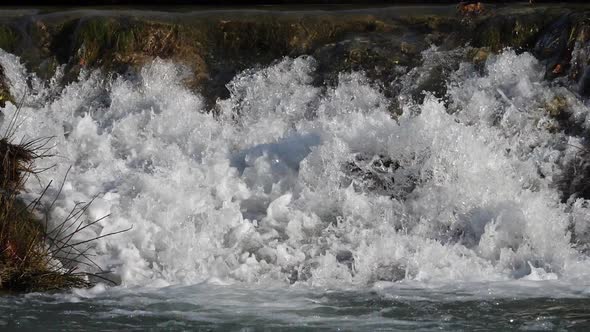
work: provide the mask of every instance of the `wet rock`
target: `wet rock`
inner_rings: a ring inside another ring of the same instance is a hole
[[[570,111],[570,103],[566,97],[562,95],[557,95],[544,104],[544,108],[551,120],[544,123],[545,129],[553,133],[560,131],[569,134],[567,135],[583,136],[586,130],[580,123],[575,120]]]
[[[436,15],[429,14],[425,15],[409,15],[409,16],[400,18],[401,26],[407,27],[411,27],[414,29],[423,33],[430,33],[434,32],[449,33],[461,27],[461,20],[453,15]]]
[[[474,49],[470,52],[471,60],[474,64],[483,64],[487,60],[491,53],[491,52],[490,48],[486,47],[481,47],[483,48],[478,48]]]
[[[299,274],[297,270],[293,270],[288,274],[287,279],[288,279],[290,284],[294,284],[295,282],[299,281]]]
[[[312,54],[318,63],[318,80],[332,84],[337,83],[339,73],[354,71],[363,71],[370,80],[382,82],[390,82],[398,76],[397,68],[403,66],[413,66],[417,64],[420,58],[418,53],[427,47],[425,43],[403,41],[403,37],[384,34],[375,34],[373,35],[364,35],[348,40],[323,46]]]
[[[570,145],[571,148],[575,150],[574,157],[567,161],[563,171],[557,178],[555,182],[561,193],[561,198],[562,202],[573,202],[576,198],[590,199],[590,147],[587,140],[580,145]]]
[[[533,46],[540,31],[545,24],[546,18],[540,13],[536,14],[518,15],[513,14],[507,15],[494,16],[480,20],[475,24],[474,35],[474,45],[480,47],[487,47],[496,52],[508,47],[514,48],[518,50],[528,49]]]
[[[301,281],[303,282],[309,280],[312,276],[312,270],[319,267],[319,262],[312,260],[307,262],[298,268],[295,268],[290,271],[284,271],[288,274],[287,278],[292,285],[296,282]]]
[[[352,270],[354,262],[354,257],[352,252],[348,250],[341,250],[337,252],[336,257],[337,262],[341,264],[345,265],[350,269]]]
[[[583,96],[590,96],[590,23],[585,19],[582,23],[578,23],[572,30],[571,34],[576,37],[570,37],[570,44],[571,54],[565,59],[571,59],[569,66],[569,78],[578,83],[578,92]]]
[[[6,51],[10,52],[14,51],[17,45],[19,38],[18,34],[12,26],[8,25],[0,25],[0,48]]]
[[[578,84],[578,92],[583,96],[590,96],[590,68],[585,68],[584,73],[581,77]]]
[[[418,53],[418,49],[417,45],[413,44],[409,42],[404,41],[400,43],[400,48],[403,53],[410,55],[415,55]]]
[[[422,53],[422,57],[420,65],[410,69],[407,73],[394,83],[393,87],[398,91],[400,95],[409,96],[417,103],[422,103],[426,95],[430,94],[438,98],[445,99],[447,91],[447,82],[450,74],[456,71],[462,62],[470,61],[469,52],[470,48],[459,48],[448,51],[442,50],[438,49],[429,49]]]
[[[463,16],[471,17],[472,16],[477,16],[485,13],[486,12],[486,8],[483,3],[474,1],[464,1],[459,3],[458,8],[459,13]]]
[[[74,80],[81,69],[103,68],[108,71],[123,73],[136,70],[156,57],[173,60],[188,65],[195,77],[185,83],[191,88],[200,90],[210,104],[229,95],[226,85],[237,72],[257,66],[265,66],[284,56],[314,55],[318,63],[316,83],[335,84],[339,72],[363,71],[369,79],[387,86],[421,62],[421,53],[435,43],[442,52],[469,44],[482,51],[472,55],[473,62],[484,62],[489,52],[496,52],[508,46],[521,50],[534,50],[548,65],[548,75],[571,78],[578,81],[584,76],[588,58],[587,42],[589,33],[584,13],[573,15],[565,9],[536,7],[527,9],[495,7],[491,11],[474,1],[465,7],[466,15],[478,14],[466,21],[456,15],[452,7],[438,15],[429,12],[398,15],[394,11],[376,10],[341,12],[261,12],[245,14],[238,11],[191,15],[181,17],[174,14],[115,14],[111,12],[74,12],[66,14],[38,15],[28,18],[6,16],[0,20],[0,47],[21,57],[24,63],[43,78],[50,78],[58,66],[65,65],[65,81]],[[422,89],[444,98],[444,80],[440,80],[434,66],[429,79],[422,79]],[[580,93],[587,94],[587,83],[580,81]],[[383,93],[391,97],[396,93],[394,89],[384,89]]]
[[[546,66],[546,78],[551,79],[568,79],[577,84],[578,93],[583,96],[590,96],[590,21],[588,20],[590,13],[584,12],[573,14],[569,13],[561,16],[545,28],[540,35],[533,49],[535,56],[541,60]]]
[[[569,66],[571,53],[568,50],[568,40],[572,26],[571,17],[568,15],[562,17],[554,23],[550,25],[538,40],[534,48],[535,53],[540,59],[545,61],[548,69],[546,73],[547,77],[551,79],[559,75],[563,74],[564,68]]]
[[[399,281],[405,279],[406,275],[406,268],[403,266],[392,264],[388,264],[386,265],[381,265],[376,268],[372,274],[370,282],[373,283],[380,281],[385,281],[392,282]]]
[[[556,96],[547,103],[545,107],[546,110],[551,117],[556,118],[563,117],[564,113],[567,109],[568,105],[567,100],[566,98],[560,95]]]
[[[588,138],[588,132],[583,123],[576,119],[572,111],[571,107],[574,103],[573,98],[577,98],[572,95],[566,95],[558,94],[553,97],[544,103],[543,108],[551,120],[544,122],[544,128],[550,132],[554,133],[560,131],[568,135]]]
[[[6,102],[11,102],[15,103],[10,93],[10,90],[4,73],[4,69],[0,64],[0,108],[4,108],[6,106]]]
[[[359,154],[355,157],[354,161],[347,163],[344,167],[344,173],[348,176],[347,183],[344,183],[345,186],[351,183],[356,190],[361,191],[365,191],[381,195],[394,196],[398,195],[395,183],[394,172],[400,167],[399,163],[385,156],[375,156],[371,157]]]
[[[311,54],[318,57],[321,71],[325,68],[330,71],[341,69],[347,65],[354,69],[356,61],[366,62],[369,58],[363,47],[342,47],[351,36],[358,38],[367,34],[377,34],[392,30],[390,24],[382,21],[371,15],[346,15],[342,16],[323,14],[302,15],[298,14],[284,15],[275,15],[261,14],[256,15],[229,17],[220,20],[208,30],[206,37],[208,45],[207,61],[210,68],[210,74],[213,79],[206,83],[208,91],[219,96],[227,95],[225,84],[238,72],[257,65],[265,66],[284,56],[297,56],[305,54]],[[322,50],[337,50],[335,55],[330,52],[323,52]]]
[[[576,28],[575,35],[574,44],[572,48],[570,66],[571,66],[569,75],[571,79],[575,80],[579,80],[586,68],[589,64],[590,58],[590,24],[587,24],[585,20],[581,24],[579,23]]]

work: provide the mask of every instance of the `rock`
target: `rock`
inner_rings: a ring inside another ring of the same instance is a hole
[[[590,67],[586,67],[588,68],[585,68],[584,73],[581,77],[578,84],[578,90],[579,94],[586,97],[590,96]]]
[[[348,163],[344,167],[344,173],[348,178],[344,181],[348,181],[342,185],[347,186],[352,184],[356,191],[369,191],[380,195],[396,197],[400,195],[399,190],[395,184],[394,172],[400,167],[398,162],[386,156],[379,155],[371,156],[359,154],[355,156],[354,160]]]
[[[557,76],[558,75],[560,75],[564,73],[564,69],[565,65],[560,64],[556,64],[551,72],[553,74]]]
[[[6,78],[4,73],[4,69],[0,64],[0,107],[3,108],[6,106],[6,102],[15,102],[10,94],[10,90],[8,85],[6,81]]]
[[[570,15],[562,16],[562,17],[552,24],[542,33],[535,46],[534,51],[537,56],[546,63],[548,69],[546,73],[547,78],[551,79],[563,73],[563,67],[567,66],[570,60],[570,54],[568,51],[568,41],[572,25]]]
[[[543,16],[544,14],[509,14],[483,18],[474,23],[474,33],[473,38],[475,47],[487,47],[496,53],[507,47],[510,47],[519,50],[530,49],[534,44],[547,18]]]
[[[485,62],[491,54],[491,50],[487,47],[473,49],[471,59],[472,57],[472,62],[476,64],[481,64]]]
[[[18,42],[19,37],[15,30],[11,26],[7,25],[0,25],[0,48],[4,50],[9,52],[14,51]]]
[[[418,49],[415,44],[412,44],[408,42],[402,41],[400,47],[402,52],[409,55],[415,55],[418,51]]]
[[[405,279],[406,275],[406,267],[392,264],[388,264],[386,265],[379,265],[374,271],[371,277],[370,282],[374,283],[380,281],[385,281],[392,282],[399,281]]]
[[[354,257],[351,251],[347,250],[341,250],[337,252],[336,257],[337,262],[347,266],[348,268],[352,270],[354,262]]]
[[[558,95],[552,99],[545,105],[545,109],[549,115],[553,118],[562,118],[568,115],[564,115],[564,113],[567,109],[568,108],[568,104],[567,100],[564,96]]]
[[[458,6],[457,7],[459,12],[462,16],[466,16],[468,17],[473,16],[477,16],[483,14],[486,10],[485,6],[481,2],[469,1],[463,1],[465,2],[460,2]]]
[[[474,63],[483,63],[490,53],[509,47],[522,51],[534,51],[548,66],[547,75],[551,77],[567,77],[580,82],[580,91],[586,94],[585,72],[590,52],[588,41],[590,35],[585,12],[572,14],[566,9],[555,7],[494,7],[493,12],[480,3],[472,1],[459,6],[469,20],[457,16],[451,7],[435,15],[427,10],[401,14],[389,9],[333,12],[258,12],[245,14],[239,11],[212,12],[205,15],[199,12],[183,15],[141,12],[126,14],[110,11],[82,11],[42,14],[29,17],[3,16],[0,21],[0,47],[19,56],[28,68],[43,78],[50,78],[58,66],[65,65],[65,81],[74,80],[82,68],[99,68],[120,73],[136,70],[157,57],[185,64],[193,71],[194,77],[186,83],[188,87],[200,90],[210,104],[229,95],[225,86],[237,72],[256,66],[265,66],[284,56],[312,55],[317,59],[316,81],[335,85],[340,72],[363,71],[369,79],[387,86],[422,62],[422,52],[435,43],[443,52],[468,44],[479,50],[470,56]],[[439,97],[444,97],[441,80],[433,69],[432,80],[425,80],[423,90],[433,92]],[[384,89],[385,95],[394,95],[393,89]]]

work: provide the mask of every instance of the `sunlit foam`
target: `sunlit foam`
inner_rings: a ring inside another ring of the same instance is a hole
[[[53,223],[59,223],[78,202],[86,202],[99,195],[87,212],[90,220],[110,214],[108,219],[76,235],[82,239],[130,228],[126,233],[97,240],[92,250],[98,264],[119,276],[124,286],[186,284],[210,281],[217,283],[278,283],[340,287],[382,285],[397,281],[438,282],[562,279],[581,280],[590,270],[589,261],[571,244],[571,222],[581,231],[588,228],[588,206],[582,199],[564,205],[552,180],[562,173],[565,160],[576,157],[570,145],[564,143],[577,139],[548,129],[552,121],[542,107],[558,93],[571,100],[573,113],[583,124],[588,108],[564,88],[554,87],[543,81],[538,62],[530,55],[507,51],[488,60],[483,74],[467,63],[449,77],[447,102],[428,96],[419,105],[404,97],[403,114],[396,118],[389,113],[390,100],[360,73],[341,73],[337,86],[318,87],[312,84],[316,65],[311,57],[287,58],[267,68],[240,73],[227,85],[232,96],[215,104],[215,113],[205,109],[202,97],[183,86],[183,67],[159,59],[144,67],[137,77],[112,77],[100,72],[83,72],[78,80],[61,89],[56,78],[48,84],[27,73],[16,57],[2,52],[0,60],[16,97],[25,95],[17,137],[53,136],[55,159],[39,161],[42,167],[58,164],[28,183],[28,197],[34,197],[49,180],[59,183],[71,168],[51,216]],[[12,116],[17,108],[11,104],[3,111],[5,118]],[[48,192],[48,199],[57,194],[57,187]]]

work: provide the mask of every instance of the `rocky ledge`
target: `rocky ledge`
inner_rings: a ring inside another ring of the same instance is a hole
[[[173,60],[187,65],[194,74],[186,84],[202,92],[210,102],[228,95],[225,85],[237,72],[253,66],[266,65],[284,56],[313,55],[318,64],[318,81],[331,83],[341,71],[364,70],[369,78],[384,83],[391,82],[421,61],[420,52],[434,45],[441,50],[451,50],[468,44],[471,48],[467,60],[478,62],[484,60],[490,52],[497,52],[506,47],[532,52],[546,64],[548,79],[566,79],[575,83],[580,95],[590,95],[590,72],[588,68],[590,49],[590,6],[584,5],[532,5],[524,4],[507,6],[479,4],[477,8],[461,8],[454,5],[417,7],[395,7],[364,9],[283,10],[279,6],[269,10],[205,10],[201,8],[190,8],[185,12],[165,12],[129,9],[109,10],[61,10],[57,12],[29,9],[4,11],[0,17],[0,48],[20,56],[29,68],[43,78],[51,77],[59,65],[65,68],[64,80],[74,80],[82,68],[102,68],[109,71],[123,73],[135,70],[156,57]],[[11,99],[6,84],[0,85],[0,103]],[[436,82],[425,82],[424,89],[437,93]]]

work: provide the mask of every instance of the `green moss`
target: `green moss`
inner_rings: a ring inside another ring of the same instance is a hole
[[[530,49],[533,45],[541,29],[544,25],[544,19],[542,15],[526,15],[520,16],[514,15],[490,17],[478,21],[474,36],[475,46],[482,47],[489,47],[492,51],[496,52],[508,47],[519,49]]]
[[[75,32],[73,49],[77,51],[78,58],[83,64],[90,65],[107,62],[112,62],[113,55],[124,55],[138,50],[150,39],[145,36],[146,29],[143,24],[137,22],[133,23],[110,18],[94,18],[81,22]]]
[[[495,26],[491,26],[485,30],[481,35],[480,40],[480,46],[488,47],[494,51],[498,51],[503,48],[502,33],[499,27]]]
[[[10,94],[8,90],[9,89],[2,89],[0,86],[0,106],[1,108],[5,107],[7,102],[9,102],[14,103],[14,99]]]
[[[4,51],[12,52],[15,50],[17,43],[19,39],[18,35],[11,27],[5,26],[0,26],[0,48],[6,50]]]
[[[136,33],[134,29],[120,29],[115,36],[113,47],[117,52],[128,52],[134,49],[136,41]]]
[[[523,48],[528,47],[533,42],[535,38],[538,34],[540,30],[539,25],[535,22],[529,22],[518,20],[516,20],[512,29],[512,37],[510,43],[510,47]]]
[[[104,18],[94,18],[81,23],[76,32],[74,39],[74,43],[75,47],[78,51],[78,56],[81,62],[88,64],[97,62],[103,50],[108,50],[113,48],[114,46],[115,35],[118,29],[118,22],[112,19]]]
[[[93,66],[100,65],[110,69],[114,66],[121,65],[132,65],[143,64],[142,60],[152,57],[168,58],[180,53],[180,49],[194,46],[192,42],[179,39],[180,29],[176,24],[170,24],[127,19],[99,17],[81,21],[73,33],[74,35],[73,44],[70,48],[74,51],[76,61],[81,66]]]

